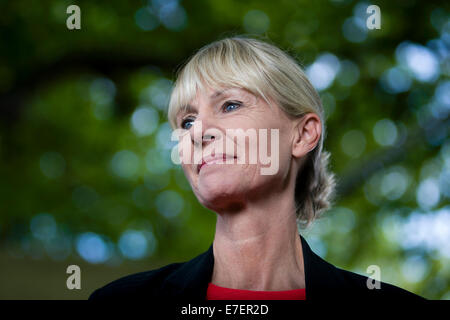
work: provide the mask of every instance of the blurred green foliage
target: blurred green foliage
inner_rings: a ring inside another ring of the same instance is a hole
[[[449,4],[441,1],[324,1],[175,1],[73,1],[53,0],[34,1],[17,0],[0,2],[0,245],[10,258],[37,259],[69,263],[81,257],[98,267],[113,266],[120,268],[122,260],[143,260],[154,266],[189,259],[206,249],[214,237],[215,216],[198,203],[180,169],[170,161],[170,132],[165,111],[176,69],[200,47],[222,37],[244,33],[266,37],[297,58],[311,75],[324,66],[333,79],[317,79],[327,115],[327,135],[324,147],[332,153],[331,166],[338,177],[337,205],[311,228],[302,232],[321,256],[340,267],[362,273],[372,264],[381,266],[381,279],[432,299],[450,298],[450,187],[450,143],[448,139],[450,100],[450,41]],[[381,9],[381,30],[369,30],[365,27],[366,7],[376,3]],[[71,3],[81,7],[81,30],[68,30],[66,9]],[[0,272],[4,272],[9,261],[4,260]],[[27,284],[23,284],[23,297],[27,297]],[[115,279],[104,277],[105,283]]]

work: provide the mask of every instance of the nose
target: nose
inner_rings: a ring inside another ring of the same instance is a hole
[[[202,136],[202,138],[203,144],[208,143],[206,142],[211,141],[215,140],[215,136],[211,134],[206,134]]]
[[[203,147],[221,137],[221,131],[217,127],[213,126],[212,122],[201,119],[197,119],[193,124],[190,130],[191,140],[194,146],[198,147],[202,146]]]

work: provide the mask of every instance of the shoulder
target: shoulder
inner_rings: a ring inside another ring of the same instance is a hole
[[[119,299],[123,300],[158,299],[174,298],[203,299],[206,294],[207,285],[211,278],[214,262],[212,244],[208,250],[190,260],[185,262],[173,263],[157,269],[138,273],[127,276],[114,281],[94,291],[89,298],[89,300],[104,300]]]
[[[179,269],[185,262],[181,263],[173,263],[157,269],[133,274],[120,278],[96,290],[90,295],[89,300],[129,299],[137,299],[152,296],[157,296],[158,293],[166,278]]]
[[[381,281],[377,283],[372,279],[366,276],[339,268],[326,261],[312,251],[305,239],[301,236],[304,258],[306,285],[306,296],[313,300],[320,299],[389,299],[408,299],[424,300],[422,297],[388,283]]]
[[[348,292],[342,292],[342,294],[356,298],[385,299],[401,299],[426,300],[420,296],[401,288],[386,282],[381,281],[377,282],[373,279],[366,276],[361,275],[357,273],[341,269],[337,267],[333,267],[335,268],[336,275],[342,283],[342,290]]]

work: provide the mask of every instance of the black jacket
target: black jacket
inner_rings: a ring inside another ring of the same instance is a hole
[[[194,300],[205,300],[208,284],[211,280],[214,263],[213,246],[211,245],[208,250],[191,260],[183,263],[174,263],[158,269],[130,275],[112,282],[92,293],[88,300],[130,299],[134,300],[141,299],[171,299]],[[398,287],[382,282],[380,289],[367,289],[367,277],[351,272],[340,269],[325,261],[313,252],[303,237],[301,239],[304,263],[306,290],[306,300],[337,299],[371,299],[375,298],[390,299],[406,299],[423,300],[423,298]]]

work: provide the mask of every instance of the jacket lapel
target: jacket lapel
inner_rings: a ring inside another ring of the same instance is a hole
[[[341,289],[345,288],[345,285],[342,280],[336,267],[322,259],[322,258],[313,252],[304,238],[300,235],[302,243],[302,248],[304,264],[306,289],[306,300],[314,300],[328,296],[333,296]]]

